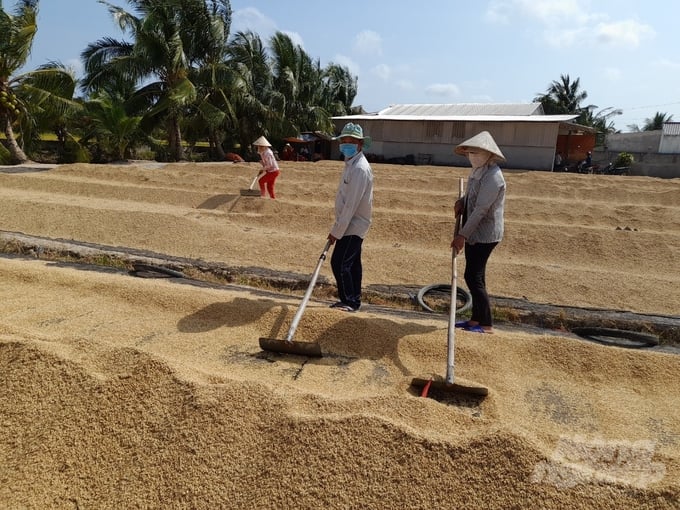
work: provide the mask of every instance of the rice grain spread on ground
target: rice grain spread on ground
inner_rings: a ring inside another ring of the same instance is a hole
[[[313,359],[261,351],[259,337],[284,338],[303,294],[234,285],[196,285],[179,278],[135,278],[125,270],[43,259],[38,256],[0,256],[0,508],[327,509],[531,508],[536,509],[680,509],[680,356],[669,352],[606,346],[557,332],[498,323],[495,335],[456,332],[456,378],[490,388],[486,400],[421,398],[409,386],[414,377],[442,376],[446,368],[447,316],[367,305],[356,315],[330,309],[327,297],[313,296],[297,329],[296,340],[319,342],[325,357]],[[325,160],[314,164],[282,162],[276,200],[240,196],[259,169],[257,163],[65,165],[42,171],[0,172],[0,231],[139,250],[220,264],[311,275],[332,222],[334,196],[343,163]],[[506,236],[488,262],[489,293],[539,303],[619,310],[678,317],[680,297],[680,181],[640,177],[579,175],[507,170]],[[375,165],[375,220],[364,244],[364,285],[421,285],[450,281],[450,242],[458,177],[467,177],[467,168]],[[322,278],[332,281],[329,265],[322,266]]]

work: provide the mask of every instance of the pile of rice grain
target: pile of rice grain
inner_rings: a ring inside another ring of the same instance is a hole
[[[0,259],[3,308],[0,330],[1,421],[0,499],[10,508],[122,507],[203,508],[340,508],[523,507],[562,508],[673,508],[680,492],[680,439],[676,356],[606,347],[566,338],[500,329],[494,336],[457,333],[457,372],[459,379],[487,386],[491,393],[484,401],[453,399],[447,403],[418,397],[410,388],[410,378],[442,375],[446,369],[445,320],[374,313],[345,314],[313,301],[300,324],[296,340],[319,341],[326,356],[317,360],[261,352],[256,340],[261,336],[283,338],[297,301],[230,289],[204,289],[166,280],[151,280],[59,267],[38,261]]]

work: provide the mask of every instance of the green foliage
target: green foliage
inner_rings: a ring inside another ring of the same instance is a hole
[[[614,168],[630,167],[634,163],[634,159],[633,155],[627,152],[620,152],[617,157],[613,164]]]
[[[224,159],[224,149],[238,143],[245,148],[260,135],[266,135],[275,143],[304,131],[333,131],[331,116],[348,114],[357,92],[357,78],[351,75],[348,68],[333,64],[323,67],[285,34],[276,32],[266,48],[259,36],[251,32],[229,36],[232,13],[229,0],[126,0],[132,9],[127,10],[107,0],[98,0],[108,11],[126,37],[124,41],[106,37],[89,44],[81,55],[86,72],[80,86],[86,97],[73,99],[77,83],[73,71],[54,61],[24,74],[15,74],[26,63],[37,28],[37,0],[17,0],[13,14],[0,2],[0,120],[9,142],[0,155],[5,160],[7,150],[13,162],[28,161],[27,155],[37,151],[41,133],[53,132],[60,145],[60,160],[84,161],[89,148],[94,161],[125,157],[141,145],[149,146],[161,159],[172,161],[186,157],[184,147],[207,141],[215,158]],[[72,132],[81,137],[81,145],[70,139]],[[150,137],[166,140],[163,145],[148,141]],[[110,104],[95,105],[103,97],[109,97]]]
[[[139,128],[142,118],[138,116],[131,116],[127,114],[124,103],[122,99],[102,91],[94,96],[92,100],[85,103],[85,109],[88,115],[84,126],[85,132],[81,141],[85,143],[92,139],[96,140],[99,152],[99,158],[107,160],[124,160],[130,150],[139,139],[141,134]]]
[[[79,144],[76,140],[69,138],[64,145],[63,149],[57,162],[63,164],[70,163],[90,163],[90,156],[86,149]]]
[[[580,104],[587,98],[588,94],[580,88],[580,78],[571,81],[569,74],[560,76],[560,81],[553,81],[548,87],[545,94],[537,95],[533,101],[542,103],[545,114],[576,114],[581,115],[585,108]]]
[[[672,115],[664,112],[656,112],[654,117],[645,119],[645,123],[641,131],[654,131],[663,129],[663,123],[672,121]]]

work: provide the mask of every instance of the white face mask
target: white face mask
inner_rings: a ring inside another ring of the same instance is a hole
[[[481,150],[473,150],[469,152],[468,151],[467,156],[473,169],[481,167],[485,165],[489,159],[491,155],[489,152]]]

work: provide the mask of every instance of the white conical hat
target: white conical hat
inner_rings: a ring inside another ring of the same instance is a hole
[[[505,158],[491,135],[488,131],[483,131],[458,145],[454,151],[456,154],[463,155],[471,148],[475,148],[484,150],[494,155],[495,159],[501,161],[505,161]]]
[[[268,141],[264,136],[260,136],[257,140],[252,143],[252,145],[260,146],[264,146],[271,147],[271,145]]]

